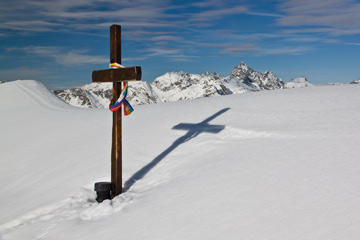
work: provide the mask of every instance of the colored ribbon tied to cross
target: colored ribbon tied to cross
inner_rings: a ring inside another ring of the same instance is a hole
[[[126,99],[128,90],[128,85],[126,81],[124,81],[123,84],[123,89],[120,95],[120,96],[116,102],[115,103],[113,99],[111,99],[109,106],[109,110],[115,112],[113,111],[118,111],[121,107],[122,104],[124,108],[124,112],[125,116],[130,115],[134,110],[130,104]],[[109,67],[112,69],[121,68],[125,67],[117,63],[111,63]]]

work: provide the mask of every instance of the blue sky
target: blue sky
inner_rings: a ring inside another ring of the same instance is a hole
[[[25,0],[15,0],[0,2],[0,80],[32,79],[40,81],[51,89],[64,89],[91,83],[91,70],[107,69],[109,61],[109,27],[113,24],[122,25],[122,64],[126,66],[142,66],[143,81],[151,82],[157,77],[169,71],[182,71],[190,73],[215,72],[226,77],[238,63],[244,62],[254,69],[261,72],[271,70],[286,82],[303,75],[312,83],[342,82],[347,83],[360,78],[360,1],[346,0],[329,0],[225,1],[214,0],[194,1],[180,1],[160,0],[156,1],[138,0],[61,0],[57,1]]]

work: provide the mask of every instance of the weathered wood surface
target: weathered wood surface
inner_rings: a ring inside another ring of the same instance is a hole
[[[112,191],[111,196],[112,198],[122,193],[122,123],[122,108],[117,111],[113,112],[112,144],[111,153],[111,175]],[[92,72],[92,82],[113,82],[113,99],[117,100],[121,93],[122,89],[121,82],[126,81],[136,81],[141,80],[141,67],[135,66],[137,67],[131,67],[114,69],[98,70]],[[121,64],[121,26],[117,25],[112,25],[110,28],[110,63],[116,63]]]
[[[112,139],[111,162],[111,181],[113,185],[112,198],[122,193],[122,108],[117,111],[113,112],[113,118]],[[110,28],[110,63],[117,63],[121,64],[121,26],[117,25],[112,25]],[[118,99],[121,93],[121,82],[116,82],[113,80],[119,80],[122,78],[119,76],[118,78],[106,79],[113,83],[113,99]],[[116,73],[121,71],[115,71],[123,69],[110,69],[106,71],[110,73],[112,72]],[[116,77],[111,75],[110,75],[110,77]],[[94,78],[94,71],[93,76]]]
[[[112,139],[111,162],[111,181],[113,185],[112,198],[122,193],[122,108],[117,111],[113,112],[113,116]],[[113,96],[115,100],[120,96],[122,89],[121,82],[113,82]]]
[[[121,26],[119,25],[114,25],[116,24],[110,26],[110,63],[117,63],[121,64]]]
[[[92,72],[92,82],[111,82],[132,81],[137,81],[141,80],[141,67],[137,66],[135,67],[130,67],[124,68],[114,69],[96,70]]]

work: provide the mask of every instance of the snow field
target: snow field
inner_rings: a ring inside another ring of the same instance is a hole
[[[359,205],[360,195],[358,189],[360,185],[359,142],[360,98],[358,85],[350,85],[281,90],[200,99],[182,102],[137,106],[134,113],[123,120],[124,148],[124,182],[136,176],[142,177],[131,182],[126,193],[97,205],[94,201],[93,183],[99,180],[108,180],[110,170],[111,115],[108,110],[80,109],[65,105],[35,81],[22,81],[0,85],[0,93],[2,166],[0,180],[4,187],[0,199],[0,239],[103,239],[108,238],[137,239],[352,239],[359,239],[360,209]],[[180,124],[193,124],[189,131],[175,129]],[[23,88],[32,90],[24,93]]]

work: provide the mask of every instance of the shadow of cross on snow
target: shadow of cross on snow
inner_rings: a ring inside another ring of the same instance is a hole
[[[182,136],[175,140],[171,146],[170,146],[149,163],[145,166],[139,170],[127,180],[124,184],[123,190],[126,191],[137,181],[141,179],[153,168],[170,153],[179,146],[184,143],[194,138],[200,134],[204,132],[216,134],[222,131],[225,127],[225,125],[211,125],[208,123],[231,108],[224,108],[211,116],[207,118],[203,121],[199,123],[194,124],[186,123],[181,123],[173,127],[172,129],[179,130],[187,130],[186,134]]]

